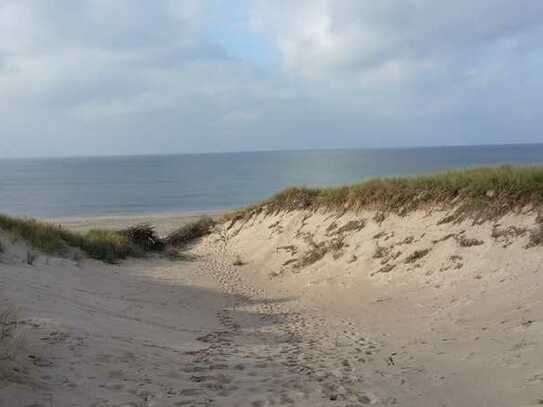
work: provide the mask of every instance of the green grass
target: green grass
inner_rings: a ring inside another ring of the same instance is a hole
[[[80,249],[90,257],[109,263],[116,263],[129,257],[140,257],[151,251],[163,252],[168,248],[182,248],[193,240],[209,233],[215,222],[210,218],[204,217],[181,227],[164,239],[159,238],[150,224],[138,225],[118,231],[113,231],[94,229],[82,234],[69,231],[59,226],[49,224],[32,219],[17,218],[4,215],[0,215],[0,228],[15,237],[24,240],[33,248],[50,255],[67,256],[74,247]],[[186,257],[179,253],[177,258],[182,259]]]
[[[173,247],[182,247],[194,240],[210,233],[216,221],[209,217],[203,217],[195,221],[182,226],[168,235],[165,240],[167,245]]]
[[[114,263],[131,256],[140,256],[145,252],[125,236],[116,232],[97,230],[92,230],[84,234],[80,234],[68,231],[59,226],[49,224],[30,219],[15,218],[0,214],[0,228],[14,236],[22,239],[34,248],[51,255],[68,255],[71,248],[79,248],[93,258],[110,263]]]
[[[468,216],[480,219],[492,218],[527,205],[541,206],[543,202],[543,167],[531,166],[516,167],[510,166],[501,166],[452,171],[423,176],[375,179],[348,186],[332,188],[316,188],[294,187],[286,189],[260,204],[239,211],[229,215],[227,219],[236,220],[258,212],[264,211],[268,213],[280,210],[313,209],[325,208],[345,210],[373,209],[402,215],[414,210],[432,207],[444,207],[456,209],[451,221]]]
[[[114,263],[120,260],[130,257],[141,257],[145,254],[145,250],[129,240],[126,236],[118,232],[93,229],[83,235],[83,244],[79,247],[91,257],[97,259],[110,263]]]

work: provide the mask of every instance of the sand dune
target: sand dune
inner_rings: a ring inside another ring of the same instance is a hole
[[[18,327],[25,336],[13,359],[1,361],[0,405],[27,406],[281,406],[389,406],[527,406],[540,404],[543,397],[542,297],[541,276],[543,253],[540,247],[527,248],[531,229],[535,228],[535,213],[518,214],[478,225],[444,223],[446,212],[414,212],[406,216],[381,216],[375,212],[345,213],[295,211],[256,216],[226,225],[190,249],[197,258],[194,262],[169,261],[160,257],[122,262],[121,266],[107,266],[87,259],[73,261],[40,255],[32,265],[25,264],[26,246],[1,236],[5,252],[0,255],[0,286],[3,303],[20,306]]]

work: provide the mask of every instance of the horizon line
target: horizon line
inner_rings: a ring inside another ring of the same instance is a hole
[[[341,151],[352,150],[402,150],[425,149],[450,148],[481,147],[496,147],[519,146],[543,145],[543,142],[508,143],[478,144],[456,144],[434,145],[401,146],[391,147],[360,147],[310,148],[288,149],[273,149],[251,150],[226,151],[189,152],[185,153],[181,152],[177,153],[137,153],[94,155],[85,155],[81,154],[69,155],[59,155],[47,156],[43,155],[6,157],[0,156],[0,160],[14,160],[53,159],[93,158],[118,158],[141,157],[155,157],[208,155],[235,154],[268,153],[293,152]]]

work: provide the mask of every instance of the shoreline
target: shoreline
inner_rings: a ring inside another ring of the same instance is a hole
[[[151,223],[159,235],[169,234],[168,233],[183,225],[205,216],[209,216],[214,219],[218,219],[228,213],[228,210],[221,210],[217,211],[207,211],[158,213],[125,215],[110,215],[88,216],[71,216],[39,219],[43,222],[60,225],[69,230],[75,232],[84,232],[90,229],[97,228],[109,230],[116,230],[143,223]]]

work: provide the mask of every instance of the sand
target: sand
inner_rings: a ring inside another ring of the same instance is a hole
[[[215,219],[219,219],[224,215],[225,211],[217,211],[215,212],[166,213],[139,215],[102,216],[90,217],[66,217],[47,219],[43,220],[53,224],[61,225],[72,231],[83,232],[93,228],[97,228],[109,230],[118,230],[130,226],[145,223],[153,224],[159,234],[165,235],[182,225],[198,219],[204,216],[209,216]]]
[[[124,262],[119,266],[110,266],[86,259],[76,261],[39,256],[32,266],[25,264],[25,246],[1,236],[5,251],[0,257],[0,285],[2,304],[18,305],[18,329],[24,335],[13,360],[0,361],[0,405],[13,406],[362,406],[529,406],[543,403],[542,289],[541,280],[543,249],[527,247],[530,229],[536,226],[534,213],[518,214],[480,225],[440,223],[448,214],[441,212],[416,212],[405,217],[376,218],[374,212],[338,213],[296,211],[269,216],[259,215],[216,232],[191,247],[195,262],[172,261],[158,257]]]

